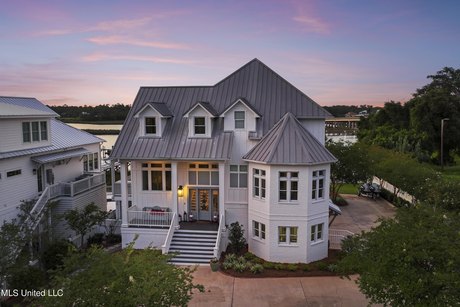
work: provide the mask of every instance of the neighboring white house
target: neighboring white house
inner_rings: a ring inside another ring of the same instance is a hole
[[[59,115],[34,98],[8,97],[0,97],[0,223],[16,218],[19,211],[18,207],[22,201],[32,201],[34,205],[32,212],[40,215],[51,201],[56,201],[57,205],[53,210],[52,215],[56,216],[72,209],[81,208],[91,202],[97,204],[101,209],[106,210],[106,198],[105,175],[100,170],[100,145],[103,140],[90,134],[67,125],[56,119]],[[65,228],[62,222],[56,225],[53,233],[66,239],[75,234]]]
[[[265,260],[295,263],[315,261],[327,257],[328,243],[330,164],[337,160],[324,148],[325,134],[325,118],[332,116],[311,99],[256,58],[213,86],[141,87],[112,152],[111,159],[120,163],[121,181],[116,184],[114,192],[122,219],[122,238],[124,247],[137,236],[136,247],[141,248],[151,245],[162,248],[163,252],[174,251],[182,254],[174,258],[177,263],[202,263],[221,252],[226,246],[229,225],[236,221],[243,225],[250,251]],[[184,222],[179,224],[179,220],[195,221],[195,229],[212,222],[219,223],[218,231],[186,233]]]

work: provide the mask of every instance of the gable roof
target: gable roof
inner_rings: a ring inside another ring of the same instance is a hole
[[[145,109],[149,107],[152,108],[162,115],[164,117],[171,117],[174,115],[173,114],[169,109],[165,103],[159,102],[149,102],[140,110],[135,114],[135,117],[138,117]]]
[[[195,107],[198,101],[207,101],[202,106],[211,106],[215,111],[216,115],[220,114],[240,98],[244,98],[261,116],[257,125],[257,135],[264,135],[287,112],[291,112],[299,118],[326,119],[324,118],[332,116],[306,95],[300,91],[259,60],[254,59],[213,86],[183,86],[161,87],[141,87],[134,101],[111,155],[111,159],[154,159],[160,150],[156,146],[162,146],[164,151],[160,157],[169,158],[180,157],[184,159],[188,156],[184,152],[188,143],[188,119],[182,116]],[[139,119],[133,117],[150,101],[163,101],[175,116],[168,120],[161,140],[138,138]],[[222,124],[214,124],[213,133],[213,146],[217,145],[216,141],[224,133]],[[189,147],[189,153],[202,150],[203,142],[197,140],[196,144]],[[216,118],[214,123],[218,123],[223,118]],[[208,156],[202,155],[203,160]],[[195,155],[190,155],[191,160]],[[221,156],[229,156],[229,153]]]
[[[208,102],[198,101],[200,102],[198,102],[190,108],[184,113],[184,117],[188,117],[189,113],[190,113],[199,106],[201,107],[212,116],[214,117],[218,116],[218,113],[210,103]]]
[[[250,150],[243,158],[243,160],[251,161],[269,164],[284,164],[307,165],[320,164],[336,162],[337,160],[316,138],[309,133],[295,117],[292,113],[288,112],[281,119],[260,141],[257,145]]]
[[[227,107],[220,115],[220,117],[224,117],[226,113],[236,105],[236,104],[241,103],[247,107],[247,108],[253,112],[256,117],[261,117],[261,115],[246,99],[242,98],[238,98],[235,102]]]
[[[41,102],[34,98],[18,97],[12,97],[0,96],[0,117],[5,118],[12,118],[35,117],[58,117],[59,115],[52,110]]]

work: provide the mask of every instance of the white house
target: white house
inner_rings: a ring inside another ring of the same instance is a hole
[[[18,207],[22,201],[32,201],[34,205],[32,211],[40,216],[51,200],[57,203],[50,216],[55,216],[71,209],[81,208],[92,201],[102,209],[106,210],[106,199],[105,176],[100,170],[100,145],[103,140],[92,135],[67,125],[56,119],[58,115],[35,98],[5,97],[0,96],[0,223],[16,218],[18,213]],[[67,230],[62,223],[55,225],[54,233],[66,239],[75,234]]]
[[[330,114],[259,60],[255,59],[213,86],[141,87],[111,155],[112,160],[121,164],[121,179],[114,192],[122,219],[122,238],[124,247],[137,236],[136,247],[141,248],[151,245],[162,248],[164,252],[180,252],[172,261],[178,263],[203,263],[220,254],[227,244],[228,226],[236,221],[243,225],[250,251],[267,260],[293,263],[314,261],[327,257],[328,248],[329,192],[330,164],[337,160],[324,148],[325,134],[325,120]],[[217,228],[212,231],[212,222]]]

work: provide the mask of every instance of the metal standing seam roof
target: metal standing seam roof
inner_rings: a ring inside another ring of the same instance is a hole
[[[149,106],[153,108],[158,112],[164,117],[172,117],[173,115],[173,114],[169,109],[165,103],[159,102],[148,102],[141,110],[140,109],[138,113],[142,111],[146,108],[145,107]]]
[[[40,154],[49,152],[67,150],[86,145],[103,142],[104,140],[91,134],[72,127],[55,119],[50,119],[51,133],[51,141],[52,145],[8,152],[0,153],[0,160],[3,159],[11,158],[28,155]]]
[[[292,113],[288,112],[281,119],[247,154],[243,156],[243,160],[251,161],[269,164],[283,164],[306,165],[320,164],[336,162],[337,160],[314,136],[309,133],[295,117]]]
[[[196,139],[188,138],[188,120],[182,116],[199,102],[207,102],[219,115],[239,99],[244,98],[261,116],[258,120],[256,135],[261,136],[277,123],[283,114],[290,112],[301,118],[323,119],[332,116],[311,99],[256,58],[213,86],[141,87],[136,97],[111,154],[111,159],[227,159],[230,154],[232,143],[232,135],[223,131],[223,125],[222,118],[213,118],[214,125],[212,139]],[[146,138],[138,137],[139,125],[139,120],[134,117],[146,104],[153,101],[160,101],[165,103],[174,116],[168,119],[165,129],[161,138]],[[228,148],[229,152],[223,152],[224,148]]]
[[[59,115],[52,110],[41,102],[34,98],[18,97],[14,97],[0,96],[0,117],[17,117],[22,116],[26,117],[35,116],[39,116],[58,117]]]
[[[206,102],[199,101],[194,105],[189,108],[184,114],[185,115],[189,113],[193,110],[198,106],[200,106],[213,116],[215,117],[219,115],[219,114],[210,103]]]
[[[32,161],[42,164],[53,162],[60,160],[67,159],[84,155],[89,153],[91,152],[83,148],[77,148],[75,149],[58,152],[54,152],[50,154],[41,155],[32,157]]]

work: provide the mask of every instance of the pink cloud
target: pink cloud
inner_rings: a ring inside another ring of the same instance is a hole
[[[196,61],[185,60],[176,58],[169,58],[149,56],[135,55],[117,55],[105,53],[92,53],[81,58],[85,62],[92,62],[112,60],[122,60],[137,61],[141,61],[159,63],[182,64],[192,64],[196,62]]]
[[[130,29],[137,28],[141,27],[149,23],[152,19],[152,17],[144,17],[142,18],[128,19],[124,19],[100,22],[94,26],[87,29],[89,30],[86,31],[113,31]]]
[[[158,48],[161,49],[190,49],[190,47],[184,44],[155,41],[143,40],[120,36],[113,35],[111,36],[102,36],[94,37],[87,39],[88,41],[98,45],[124,44],[137,46]]]
[[[317,18],[306,15],[300,15],[292,18],[295,21],[301,24],[302,25],[304,30],[321,34],[329,34],[330,32],[330,27],[328,24],[321,20]]]

